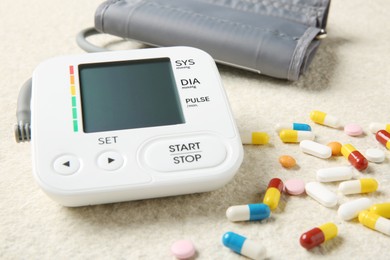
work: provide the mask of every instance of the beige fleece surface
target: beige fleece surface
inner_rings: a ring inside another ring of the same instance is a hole
[[[303,122],[311,124],[319,142],[339,141],[352,144],[364,153],[369,148],[385,148],[378,143],[368,129],[370,122],[390,123],[390,0],[367,1],[353,0],[333,1],[329,15],[328,38],[324,40],[308,72],[298,82],[287,82],[224,66],[218,66],[239,130],[258,130],[268,132],[271,137],[270,144],[265,146],[244,146],[244,162],[233,180],[221,189],[207,193],[77,208],[62,207],[47,197],[39,188],[32,175],[30,143],[16,144],[13,135],[16,101],[20,87],[40,62],[55,56],[84,53],[75,43],[75,35],[79,30],[93,25],[94,12],[101,0],[78,1],[74,0],[1,0],[0,6],[0,259],[172,259],[169,248],[174,241],[185,238],[193,241],[197,250],[197,259],[244,259],[221,245],[221,236],[228,231],[234,231],[259,242],[259,246],[267,247],[267,259],[389,259],[390,237],[364,227],[356,220],[346,222],[337,217],[337,208],[325,208],[306,195],[296,196],[283,195],[279,206],[268,220],[257,222],[230,223],[224,215],[228,206],[261,202],[270,178],[278,177],[285,181],[291,178],[300,178],[307,182],[314,181],[316,169],[349,164],[342,156],[325,160],[303,154],[297,144],[282,144],[274,129],[275,124],[283,122]],[[379,191],[368,195],[339,196],[339,204],[363,197],[371,198],[375,202],[390,202],[390,152],[386,150],[386,161],[381,164],[370,163],[368,170],[363,173],[356,172],[356,177],[375,177],[380,183]],[[310,251],[300,248],[299,238],[302,233],[325,222],[334,222],[340,231],[338,237]],[[338,130],[314,124],[309,120],[309,113],[316,108],[336,116],[345,123],[358,123],[364,128],[365,136],[351,137]],[[136,48],[138,44],[118,43],[115,37],[97,37],[96,42],[105,43],[114,48]],[[290,154],[296,158],[299,167],[287,170],[280,166],[278,159],[281,154]],[[337,192],[338,183],[325,184],[330,190]]]

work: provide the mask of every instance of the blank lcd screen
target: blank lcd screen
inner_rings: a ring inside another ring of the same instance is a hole
[[[79,65],[79,73],[83,121],[83,130],[87,133],[160,126],[181,124],[185,122],[169,58],[160,58],[158,59],[152,59],[132,61],[86,64]]]

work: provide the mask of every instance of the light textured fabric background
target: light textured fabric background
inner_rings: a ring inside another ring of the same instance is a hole
[[[337,208],[327,209],[306,196],[283,196],[279,207],[267,221],[248,223],[230,223],[225,216],[226,209],[232,205],[261,202],[269,180],[275,176],[285,180],[298,177],[308,181],[314,180],[316,169],[349,164],[342,157],[323,160],[303,154],[295,144],[283,144],[274,131],[274,124],[281,122],[309,122],[322,143],[337,140],[343,143],[350,142],[363,152],[370,147],[381,147],[368,131],[369,122],[390,122],[390,1],[334,0],[330,10],[328,28],[329,37],[324,40],[307,74],[297,82],[287,82],[220,65],[221,75],[239,128],[243,130],[259,130],[268,132],[272,137],[268,146],[245,146],[244,161],[234,180],[221,189],[208,193],[78,208],[65,208],[52,201],[39,189],[32,176],[30,144],[15,144],[13,134],[16,101],[19,88],[40,62],[54,56],[83,53],[75,44],[75,35],[79,30],[93,25],[94,11],[102,1],[52,0],[1,0],[0,5],[0,234],[0,259],[173,259],[168,249],[174,241],[184,238],[193,240],[197,249],[197,259],[240,259],[242,258],[221,245],[221,235],[227,231],[234,231],[255,240],[267,248],[268,259],[389,259],[390,237],[365,228],[356,221],[344,222],[337,215]],[[308,116],[312,109],[323,110],[338,117],[344,122],[356,122],[364,127],[366,136],[355,138],[345,135],[342,131],[312,124]],[[339,227],[339,237],[309,252],[299,246],[299,237],[303,232],[331,220]],[[386,151],[386,161],[380,165],[371,163],[366,173],[356,173],[361,177],[376,177],[381,184],[379,192],[364,196],[376,202],[390,202],[390,152]],[[95,42],[115,48],[137,48],[135,43],[118,43],[118,38],[96,37]],[[277,158],[283,154],[294,155],[300,167],[290,170],[282,169]],[[340,204],[363,196],[339,196]],[[338,183],[326,184],[332,191],[337,191]]]

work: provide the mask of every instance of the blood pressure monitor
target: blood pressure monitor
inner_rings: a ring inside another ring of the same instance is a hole
[[[47,61],[38,66],[33,75],[31,108],[32,112],[32,148],[34,175],[41,188],[54,200],[65,206],[81,206],[210,191],[221,187],[233,178],[243,159],[242,144],[214,61],[208,54],[197,49],[186,47],[173,47],[113,52],[97,53],[55,58]]]

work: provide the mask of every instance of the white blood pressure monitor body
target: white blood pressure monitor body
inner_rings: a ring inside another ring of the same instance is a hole
[[[65,206],[81,206],[209,191],[219,188],[232,179],[242,162],[243,152],[241,141],[214,61],[207,53],[186,46],[88,54],[51,59],[41,64],[33,73],[32,98],[32,147],[34,174],[41,188],[54,200]]]

